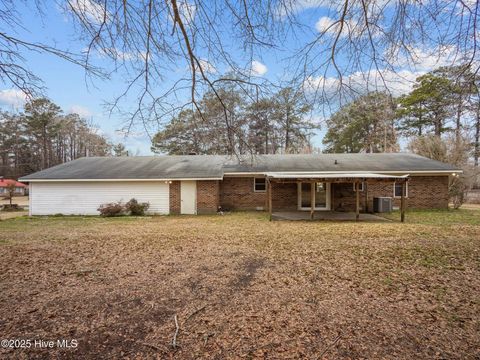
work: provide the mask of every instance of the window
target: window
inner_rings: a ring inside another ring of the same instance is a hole
[[[360,188],[360,192],[363,192],[364,190],[364,182],[361,182],[359,188]],[[354,193],[356,190],[356,186],[355,185],[357,184],[353,183],[353,189]]]
[[[402,195],[402,183],[395,183],[394,186],[394,197],[401,197]],[[408,183],[405,183],[405,192],[404,196],[407,197],[408,197]]]
[[[15,192],[19,193],[22,192],[22,188],[20,187],[16,187],[15,190]]]
[[[266,179],[264,178],[254,178],[254,191],[257,192],[265,192],[266,190]]]
[[[325,190],[325,186],[326,184],[325,183],[321,183],[317,182],[316,185],[316,190],[317,194],[318,192],[322,192]]]

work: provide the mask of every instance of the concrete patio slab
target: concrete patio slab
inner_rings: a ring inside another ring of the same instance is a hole
[[[314,221],[355,221],[355,212],[344,212],[322,211],[317,211],[314,215]],[[306,211],[292,211],[290,212],[276,212],[272,213],[272,220],[282,220],[295,221],[310,220],[310,212]],[[390,221],[390,220],[380,216],[370,214],[360,213],[359,221],[366,222],[364,221],[377,222],[386,222]]]

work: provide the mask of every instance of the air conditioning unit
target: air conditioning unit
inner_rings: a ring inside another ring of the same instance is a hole
[[[391,212],[393,208],[393,201],[391,197],[375,197],[374,196],[373,201],[374,212],[378,213]]]

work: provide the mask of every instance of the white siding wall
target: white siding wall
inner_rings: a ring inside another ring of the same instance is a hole
[[[149,213],[162,214],[169,214],[169,185],[162,181],[156,182],[127,181],[111,182],[100,181],[98,182],[34,182],[30,183],[30,215],[49,215],[56,214],[99,215],[97,208],[104,203],[121,201],[126,202],[132,198],[136,198],[140,202],[150,202]]]

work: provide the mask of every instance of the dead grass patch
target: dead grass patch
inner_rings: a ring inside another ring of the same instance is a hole
[[[264,358],[475,358],[479,357],[480,229],[480,211],[466,212],[464,224],[455,212],[421,212],[408,215],[412,221],[405,224],[395,223],[269,222],[263,214],[241,213],[222,216],[181,216],[105,219],[94,217],[19,218],[0,222],[0,332],[4,338],[78,339],[79,347],[74,350],[0,350],[1,357],[36,358],[54,357],[77,358]],[[177,315],[180,327],[175,350],[171,345]]]

